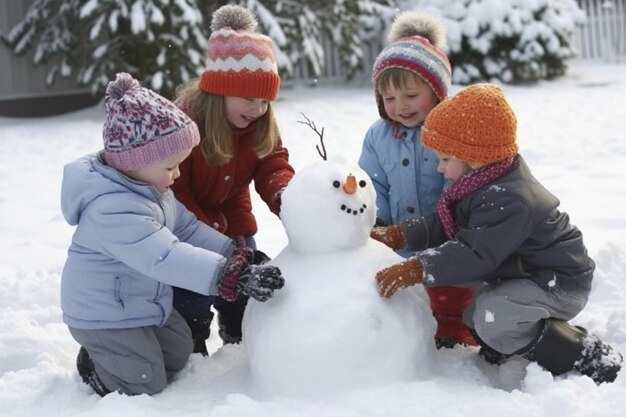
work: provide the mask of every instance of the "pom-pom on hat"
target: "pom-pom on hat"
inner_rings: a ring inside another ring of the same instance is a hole
[[[171,102],[150,90],[142,87],[129,73],[118,73],[115,81],[109,82],[105,97],[105,107],[106,117],[103,131],[104,147],[104,159],[108,165],[120,170],[137,170],[163,160],[198,145],[200,137],[197,125],[183,112]]]
[[[226,5],[221,7],[213,14],[211,26],[212,33],[208,41],[206,68],[200,79],[199,88],[209,94],[250,98],[261,98],[272,101],[276,99],[279,90],[280,82],[272,41],[269,37],[256,32],[258,23],[254,15],[246,8],[236,5]]]
[[[425,146],[445,155],[452,156],[465,162],[487,164],[503,160],[518,154],[518,146],[516,142],[516,117],[499,86],[487,83],[479,83],[462,89],[454,96],[448,98],[436,106],[429,114],[425,120],[421,135],[422,142]]]
[[[446,99],[451,83],[451,67],[448,59],[443,50],[446,46],[446,35],[444,26],[440,21],[430,15],[415,11],[405,11],[396,17],[391,27],[388,39],[390,43],[378,56],[374,64],[372,78],[375,88],[379,76],[388,69],[395,68],[403,69],[414,73],[427,83],[432,88],[439,100]],[[380,93],[376,90],[376,98],[380,115],[386,119],[390,119],[385,111]]]

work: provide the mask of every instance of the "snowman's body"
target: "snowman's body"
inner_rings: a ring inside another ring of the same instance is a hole
[[[266,394],[305,396],[326,395],[414,378],[429,361],[434,324],[421,289],[402,290],[391,299],[384,299],[378,293],[374,278],[376,272],[403,259],[384,245],[369,238],[376,214],[374,191],[366,174],[360,169],[330,162],[321,162],[298,173],[283,194],[281,217],[289,238],[289,244],[271,263],[280,268],[286,281],[285,287],[266,303],[249,302],[243,322],[243,337],[249,360],[254,388]]]

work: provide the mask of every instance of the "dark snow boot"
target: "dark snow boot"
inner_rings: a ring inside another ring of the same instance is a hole
[[[472,335],[480,347],[478,354],[483,359],[490,364],[495,365],[500,365],[507,361],[511,355],[505,354],[497,351],[485,343],[478,335],[474,329],[469,329],[469,331]]]
[[[112,392],[105,386],[96,372],[93,362],[85,348],[82,345],[78,353],[76,363],[78,372],[83,382],[91,387],[96,393],[102,397]]]
[[[219,335],[223,341],[224,344],[236,344],[241,342],[242,338],[242,322],[243,316],[248,299],[248,297],[241,297],[234,302],[215,304],[214,306],[218,313],[218,317]]]
[[[207,316],[188,320],[187,322],[191,330],[193,343],[193,353],[200,353],[204,356],[208,356],[208,352],[206,342],[210,335],[210,328],[214,315],[213,311],[209,311]]]
[[[559,375],[574,370],[593,379],[598,384],[612,382],[616,379],[623,360],[622,355],[611,347],[600,340],[594,335],[588,334],[584,328],[573,326],[564,321],[553,319],[547,319],[543,329],[535,341],[522,351],[517,353],[528,359],[536,362],[541,366],[555,375]]]
[[[587,335],[583,340],[584,349],[581,356],[574,366],[574,369],[584,375],[586,375],[593,379],[597,384],[613,382],[621,368],[621,363],[624,361],[622,355],[607,344],[598,339],[596,335]]]
[[[487,363],[494,365],[501,365],[506,362],[511,355],[508,355],[497,351],[488,346],[481,346],[479,350],[478,355],[484,359]]]

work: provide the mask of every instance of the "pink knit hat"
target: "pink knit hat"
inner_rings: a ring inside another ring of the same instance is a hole
[[[255,17],[248,9],[235,5],[226,5],[219,8],[213,15],[211,27],[212,33],[208,41],[206,68],[200,79],[199,89],[209,94],[250,98],[263,98],[271,101],[275,100],[278,94],[280,83],[272,41],[269,37],[256,32],[258,23]]]
[[[140,169],[158,162],[198,145],[200,137],[197,125],[184,113],[168,100],[148,89],[141,87],[139,82],[126,73],[118,73],[115,81],[111,81],[107,88],[105,99],[106,118],[103,131],[104,147],[104,159],[108,165],[120,170],[133,170]]]

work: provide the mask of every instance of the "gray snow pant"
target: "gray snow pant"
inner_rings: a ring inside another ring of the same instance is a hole
[[[464,321],[469,327],[474,329],[482,341],[500,353],[512,354],[528,346],[538,336],[541,329],[543,319],[552,318],[568,321],[577,315],[587,303],[589,292],[583,289],[558,289],[554,291],[547,290],[527,279],[515,279],[475,288],[473,302],[466,310],[464,314]]]
[[[147,394],[151,395],[162,391],[174,374],[182,369],[187,362],[193,348],[190,329],[185,321],[174,308],[164,327],[153,326],[119,329],[79,329],[70,327],[69,331],[75,340],[86,349],[94,364],[95,370],[103,383],[110,391],[118,391],[128,395]]]

